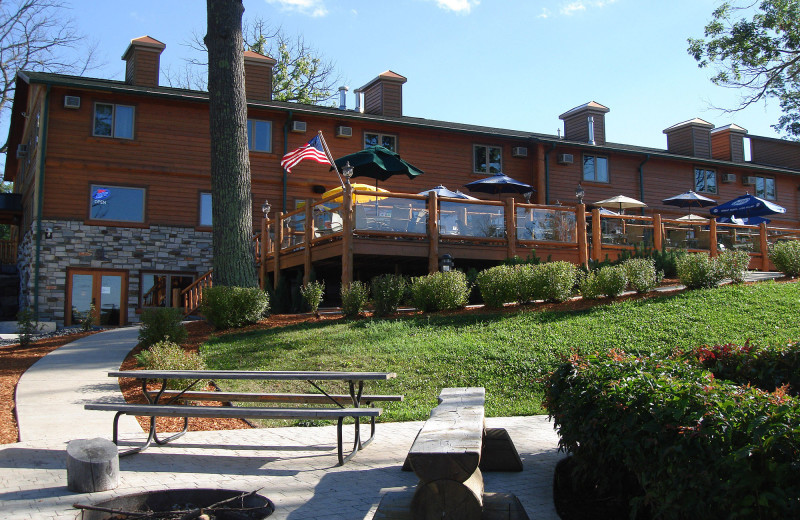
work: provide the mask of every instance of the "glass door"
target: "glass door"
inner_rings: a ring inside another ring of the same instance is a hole
[[[68,274],[67,309],[65,320],[66,325],[80,324],[88,314],[93,315],[95,325],[110,326],[126,325],[127,272],[90,270],[70,270]]]

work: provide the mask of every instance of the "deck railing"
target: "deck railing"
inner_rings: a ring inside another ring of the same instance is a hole
[[[0,240],[0,264],[16,264],[17,260],[17,242],[14,240]]]
[[[201,302],[203,289],[213,285],[213,271],[209,270],[181,292],[181,297],[184,303],[184,316],[187,316],[197,311]]]
[[[268,243],[266,249],[257,245],[256,254],[261,264],[260,277],[264,285],[268,268],[280,273],[282,256],[303,251],[306,277],[311,271],[311,249],[316,245],[337,240],[342,242],[342,283],[352,282],[353,240],[360,238],[387,238],[428,241],[429,270],[437,271],[439,245],[448,243],[477,244],[504,247],[508,257],[515,256],[518,249],[540,248],[563,252],[576,263],[586,264],[589,259],[602,260],[607,257],[615,260],[623,251],[644,248],[657,250],[678,249],[709,252],[713,256],[726,249],[744,249],[751,253],[751,268],[766,269],[770,266],[766,252],[770,244],[778,240],[800,240],[800,229],[720,224],[713,220],[688,221],[664,218],[659,213],[652,216],[602,214],[597,210],[587,213],[584,206],[553,206],[517,203],[512,197],[502,201],[468,200],[437,197],[435,193],[427,195],[353,190],[348,187],[343,193],[317,201],[309,200],[296,210],[278,215],[276,219],[263,221],[260,241]]]

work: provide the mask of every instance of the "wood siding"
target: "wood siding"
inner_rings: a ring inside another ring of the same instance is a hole
[[[160,55],[161,51],[155,51],[151,49],[143,48],[135,48],[131,50],[131,55],[126,64],[126,73],[125,82],[131,84],[141,86],[158,86],[160,59]]]
[[[741,132],[733,132],[730,130],[722,130],[720,131],[711,133],[711,141],[712,157],[715,159],[741,163],[744,162],[744,134]]]
[[[668,152],[700,158],[711,158],[711,138],[709,129],[702,127],[690,124],[675,129],[667,133]]]
[[[606,141],[605,131],[604,112],[587,110],[579,112],[564,119],[564,129],[565,139],[582,142],[589,142],[588,117],[592,116],[594,120],[594,136],[596,145],[604,145]]]
[[[383,87],[383,100],[382,115],[391,116],[402,116],[402,84],[392,83],[385,83]]]
[[[383,82],[376,82],[364,91],[364,113],[371,114],[381,115],[383,108]]]
[[[268,101],[272,99],[272,92],[273,72],[271,66],[254,64],[249,64],[245,61],[245,81],[246,99],[253,101]]]
[[[778,139],[764,138],[754,136],[750,136],[751,148],[751,162],[759,164],[781,167],[792,168],[797,168],[800,163],[800,147],[796,142],[784,141]]]

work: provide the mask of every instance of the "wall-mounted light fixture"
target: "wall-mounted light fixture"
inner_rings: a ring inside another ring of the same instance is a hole
[[[575,191],[575,195],[578,200],[578,204],[583,204],[583,199],[585,195],[585,191],[582,187],[581,183],[579,182]]]
[[[262,203],[261,209],[265,217],[266,218],[271,209],[271,206],[267,199],[263,204]]]
[[[45,235],[45,239],[52,239],[53,235],[53,229],[49,227],[47,227],[46,229],[45,227],[45,232],[44,237]]]

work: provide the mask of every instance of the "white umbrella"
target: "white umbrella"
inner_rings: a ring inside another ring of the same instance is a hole
[[[675,219],[679,221],[692,222],[706,222],[709,220],[708,218],[693,214],[689,214],[684,216],[677,219]]]
[[[646,207],[645,203],[629,197],[621,195],[618,195],[611,198],[602,200],[594,203],[595,206],[607,207],[619,210],[619,213],[622,214],[623,209],[641,207]]]

